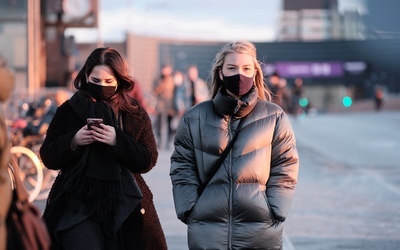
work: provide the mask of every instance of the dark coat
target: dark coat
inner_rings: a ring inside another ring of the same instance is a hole
[[[281,249],[283,228],[294,194],[294,190],[297,180],[299,163],[295,137],[288,118],[280,107],[270,102],[257,99],[257,93],[255,90],[243,99],[244,105],[239,105],[235,99],[227,97],[219,92],[214,99],[196,105],[183,115],[175,139],[175,150],[171,158],[171,175],[176,212],[178,217],[188,225],[188,243],[190,249]],[[211,171],[211,168],[220,156],[221,152],[227,145],[238,128],[238,123],[242,118],[244,121],[233,147],[219,168],[201,194],[199,190]],[[228,115],[238,104],[240,108],[235,115]]]
[[[146,245],[146,249],[167,249],[165,238],[153,201],[153,197],[149,188],[141,174],[150,171],[156,164],[158,153],[155,140],[152,129],[151,122],[147,113],[140,105],[137,110],[131,113],[122,113],[123,127],[125,132],[116,128],[117,145],[109,148],[109,154],[120,161],[127,168],[132,172],[139,187],[143,195],[141,203],[141,207],[131,214],[122,226],[122,236],[125,242],[133,242],[135,238],[138,234],[142,234],[139,240]],[[40,155],[43,162],[46,167],[53,170],[61,170],[54,183],[49,195],[43,217],[51,234],[53,242],[56,242],[55,233],[55,229],[66,204],[65,195],[60,195],[60,189],[66,172],[77,164],[83,152],[83,147],[79,147],[75,150],[72,150],[70,144],[72,139],[76,133],[85,123],[74,111],[68,101],[58,108],[54,117],[50,125],[44,142],[40,150]],[[126,249],[137,249],[137,246],[126,245]],[[142,223],[136,223],[143,220],[143,228],[136,228]],[[56,243],[54,243],[52,248],[57,248]]]

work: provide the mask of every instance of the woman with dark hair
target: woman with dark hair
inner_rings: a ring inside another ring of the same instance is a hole
[[[58,108],[49,126],[45,140],[40,150],[40,155],[44,164],[47,168],[61,171],[54,183],[49,195],[43,217],[52,236],[53,249],[166,249],[165,237],[153,203],[151,192],[141,175],[151,170],[156,164],[158,153],[150,119],[141,105],[134,99],[129,97],[129,93],[136,85],[129,75],[127,63],[117,51],[111,48],[97,48],[90,55],[74,81],[74,86],[78,91]]]

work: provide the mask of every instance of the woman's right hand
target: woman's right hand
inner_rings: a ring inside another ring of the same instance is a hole
[[[92,131],[87,128],[87,125],[85,125],[76,133],[71,142],[71,148],[74,149],[78,146],[82,146],[91,144],[91,143],[95,142],[95,140],[93,136]]]

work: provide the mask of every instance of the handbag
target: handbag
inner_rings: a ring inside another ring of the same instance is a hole
[[[20,170],[15,161],[11,160],[9,167],[9,172],[12,179],[13,189],[13,198],[7,218],[7,230],[8,234],[7,245],[7,249],[14,249],[45,250],[50,249],[51,241],[45,222],[42,219],[38,208],[33,204],[28,201],[28,194],[20,178]]]
[[[241,119],[236,132],[231,140],[227,146],[222,153],[220,157],[213,166],[209,175],[208,175],[206,180],[200,188],[200,194],[202,193],[205,188],[208,184],[211,179],[217,171],[231,149],[239,133],[239,131],[243,124],[244,120],[244,118]]]

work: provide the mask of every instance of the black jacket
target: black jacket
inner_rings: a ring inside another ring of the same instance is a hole
[[[292,201],[297,178],[299,163],[294,134],[288,118],[280,107],[270,102],[257,99],[257,92],[253,91],[242,99],[243,103],[221,94],[221,90],[212,100],[201,103],[186,112],[182,118],[175,137],[175,150],[171,158],[171,177],[177,217],[188,224],[188,241],[190,249],[281,249],[283,225]],[[240,119],[245,119],[231,151],[201,194],[198,192],[222,152],[236,132]],[[231,114],[235,107],[239,108],[237,113]]]
[[[108,154],[119,160],[134,176],[143,196],[141,203],[144,213],[132,213],[132,216],[126,220],[133,223],[125,223],[121,226],[128,243],[130,238],[135,238],[134,232],[138,232],[135,216],[141,216],[145,226],[139,230],[142,234],[141,239],[146,246],[146,249],[167,249],[164,234],[153,203],[152,193],[140,174],[150,171],[156,164],[158,153],[154,136],[152,130],[151,122],[147,113],[140,105],[135,112],[122,114],[123,127],[125,132],[116,128],[117,140],[117,145],[109,148]],[[83,148],[79,147],[75,150],[71,149],[70,144],[73,137],[80,128],[86,124],[74,111],[68,101],[58,108],[54,117],[48,129],[45,140],[40,150],[40,156],[45,166],[50,169],[61,171],[54,183],[49,195],[43,217],[52,236],[53,243],[53,248],[57,248],[57,244],[55,236],[55,229],[66,204],[65,196],[59,193],[66,172],[77,164],[83,152]],[[126,246],[127,250],[134,246]],[[132,231],[132,235],[128,234]]]

